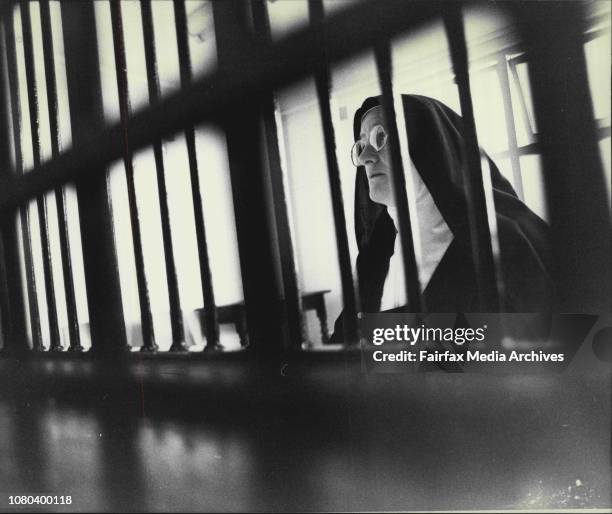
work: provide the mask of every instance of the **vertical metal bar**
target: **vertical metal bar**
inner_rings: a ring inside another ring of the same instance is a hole
[[[219,327],[212,280],[212,275],[210,267],[203,209],[195,141],[195,127],[188,127],[185,131],[186,143],[189,163],[192,195],[194,210],[196,234],[197,241],[201,282],[204,304],[206,344],[205,350],[211,351],[219,347]],[[178,47],[181,86],[185,87],[190,83],[192,78],[190,53],[188,42],[187,21],[184,0],[174,0],[175,23]]]
[[[268,176],[266,177],[261,145],[260,109],[262,98],[257,96],[248,98],[229,107],[225,116],[223,126],[226,132],[229,164],[236,221],[236,227],[250,341],[249,350],[256,352],[257,358],[267,365],[276,365],[283,354],[283,335],[278,313],[278,305],[280,294],[280,278],[276,268],[280,258],[273,244],[273,210],[269,204]],[[244,10],[245,4],[238,1],[212,2],[219,71],[223,72],[233,66],[245,66],[243,49],[244,42],[243,35],[247,29]]]
[[[444,12],[444,21],[448,39],[452,62],[458,88],[466,141],[463,149],[466,163],[463,170],[466,195],[472,254],[479,297],[480,308],[483,312],[498,311],[500,307],[487,213],[481,166],[480,151],[478,145],[470,87],[468,56],[461,6],[459,3],[449,3]]]
[[[611,307],[612,257],[610,236],[611,228],[603,168],[598,146],[597,129],[589,86],[583,43],[585,24],[585,4],[578,2],[535,2],[527,11],[523,5],[511,5],[518,19],[527,48],[530,81],[539,136],[548,208],[552,233],[553,277],[557,292],[556,309],[565,312],[609,312]]]
[[[132,233],[139,301],[143,342],[142,351],[154,351],[158,349],[155,339],[148,287],[145,269],[138,206],[134,178],[133,155],[130,149],[129,136],[127,125],[130,113],[130,105],[128,85],[127,67],[122,22],[121,5],[119,0],[110,0],[113,41],[121,123],[123,127],[124,143],[123,161],[125,166],[129,209]]]
[[[262,107],[268,159],[270,170],[274,208],[278,234],[285,307],[287,315],[290,344],[293,349],[300,350],[306,339],[301,297],[295,263],[295,259],[287,201],[283,179],[283,174],[278,139],[278,133],[275,115],[275,101],[273,91],[268,91],[262,99]],[[265,2],[264,0],[254,0],[251,2],[254,28],[265,40],[271,41],[271,28]]]
[[[20,353],[27,350],[27,334],[24,295],[21,279],[18,240],[15,213],[5,213],[0,224],[0,285],[2,325],[4,344],[2,353]],[[0,40],[0,87],[0,178],[7,178],[13,166],[10,157],[10,138],[8,94],[8,81],[6,53],[6,35],[3,29]]]
[[[81,226],[81,234],[92,342],[92,351],[111,356],[130,348],[127,344],[113,226],[112,208],[108,175],[104,170],[88,172],[76,182]],[[92,2],[75,2],[64,0],[61,5],[67,79],[73,143],[74,147],[91,143],[92,136],[104,126],[104,120],[97,44],[94,6]]]
[[[352,267],[346,228],[346,223],[339,170],[335,150],[335,134],[332,120],[329,95],[331,85],[329,71],[324,60],[315,73],[315,81],[324,137],[325,151],[331,195],[342,287],[344,308],[344,341],[348,344],[357,344],[359,340],[359,329],[357,319],[357,314],[360,310],[360,304],[353,279]],[[321,0],[314,0],[309,3],[310,24],[321,24],[324,20],[323,4]],[[319,41],[320,45],[324,46],[326,41]]]
[[[7,85],[5,81],[6,62],[4,57],[5,53],[4,34],[4,30],[0,24],[0,179],[10,177],[9,172],[12,168],[12,164],[10,160],[10,153],[9,134]],[[0,217],[1,222],[0,227],[0,322],[2,333],[3,347],[3,351],[6,352],[8,342],[12,338],[10,301],[7,270],[7,266],[6,262],[9,257],[5,250],[5,231],[10,229],[12,214],[5,217]]]
[[[26,78],[28,86],[28,98],[34,167],[40,166],[41,157],[40,120],[40,108],[38,98],[38,86],[35,74],[33,48],[33,38],[29,2],[23,0],[20,4],[21,12]],[[50,335],[50,351],[63,351],[60,337],[53,272],[51,251],[49,239],[47,200],[45,194],[37,197],[37,203],[43,262],[43,266]]]
[[[507,64],[505,53],[500,52],[497,57],[497,71],[500,83],[502,93],[508,143],[509,153],[513,176],[514,188],[521,201],[524,197],[522,178],[516,133],[515,119],[513,110]]]
[[[71,256],[71,251],[68,227],[68,213],[66,205],[66,192],[64,187],[56,187],[55,194],[59,218],[58,220],[62,266],[64,278],[64,287],[67,309],[69,336],[69,351],[78,352],[83,350],[80,339],[80,332],[76,305],[75,290]],[[61,143],[59,129],[59,116],[54,53],[49,0],[40,0],[40,6],[43,46],[49,120],[50,126],[52,158],[59,156]]]
[[[15,159],[15,173],[19,175],[23,174],[23,159],[21,143],[22,121],[20,104],[16,47],[14,27],[14,17],[10,16],[5,25],[6,34],[7,62],[10,97],[12,114],[13,136]],[[38,296],[31,244],[29,208],[26,204],[20,209],[21,219],[21,232],[24,255],[26,279],[32,341],[32,350],[37,351],[43,350],[42,337],[38,304]]]
[[[185,335],[174,254],[170,221],[163,154],[161,140],[156,140],[153,144],[153,149],[156,168],[158,192],[160,204],[160,211],[166,273],[169,296],[172,337],[172,348],[177,349],[185,349]],[[157,59],[155,45],[154,27],[150,0],[141,0],[140,4],[143,29],[144,44],[149,96],[149,103],[153,105],[158,102],[160,95],[160,88],[157,67]]]
[[[424,312],[425,308],[421,294],[412,230],[407,194],[405,174],[402,160],[399,135],[396,118],[393,92],[391,49],[389,42],[384,42],[375,47],[375,55],[383,99],[383,108],[389,131],[389,135],[395,199],[399,224],[398,230],[402,247],[402,256],[404,264],[405,278],[409,312]]]
[[[26,76],[30,121],[30,128],[32,140],[33,161],[34,167],[39,167],[41,160],[40,118],[39,113],[38,86],[36,79],[33,46],[33,39],[29,0],[22,0],[20,3]],[[40,195],[37,199],[37,204],[43,263],[43,267],[50,337],[49,351],[62,351],[63,349],[60,339],[52,261],[49,234],[47,200],[46,195]]]

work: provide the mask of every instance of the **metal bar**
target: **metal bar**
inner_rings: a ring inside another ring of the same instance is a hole
[[[279,319],[280,277],[280,257],[274,244],[273,209],[268,203],[271,196],[269,181],[263,161],[260,109],[263,98],[257,95],[243,95],[226,108],[223,126],[225,130],[236,221],[237,236],[248,327],[251,344],[247,350],[255,353],[265,366],[276,366],[284,353],[283,343],[284,337]],[[241,50],[240,39],[248,30],[244,3],[237,1],[212,3],[219,68],[225,72],[238,64],[237,58]]]
[[[133,156],[130,148],[129,133],[127,125],[130,114],[130,105],[124,35],[123,35],[121,5],[118,0],[112,0],[110,3],[115,65],[121,122],[124,128],[124,150],[123,161],[126,173],[128,200],[133,243],[140,313],[143,342],[142,351],[155,352],[158,348],[155,339],[148,287],[145,269],[139,213],[134,179]]]
[[[459,93],[466,142],[463,150],[466,164],[463,170],[464,185],[466,194],[469,226],[469,235],[481,312],[499,311],[500,305],[490,234],[482,175],[480,153],[477,137],[470,87],[468,55],[461,8],[460,4],[451,3],[446,5],[444,21],[448,39],[452,62]]]
[[[5,250],[5,230],[10,230],[11,220],[9,216],[9,222],[4,221],[0,227],[0,321],[2,333],[3,346],[2,351],[6,353],[6,346],[12,343],[6,343],[12,339],[11,314],[7,269],[6,262],[9,258]],[[8,171],[11,167],[10,155],[8,109],[7,85],[5,80],[6,66],[5,56],[4,31],[0,25],[0,143],[0,170],[4,170]]]
[[[5,28],[7,55],[7,68],[12,116],[13,137],[15,160],[15,174],[23,177],[23,158],[21,142],[22,120],[20,104],[16,47],[16,42],[14,28],[14,19],[12,15],[5,23]],[[37,351],[43,350],[42,337],[38,304],[38,294],[31,245],[29,204],[25,204],[20,208],[21,220],[21,234],[23,247],[29,311],[31,335],[32,339],[32,350]],[[10,172],[3,174],[8,177]],[[10,220],[13,216],[7,216]]]
[[[68,229],[68,213],[66,205],[66,191],[62,186],[55,189],[55,197],[59,216],[58,220],[62,265],[64,280],[64,290],[66,299],[69,335],[69,351],[78,352],[83,350],[80,339],[80,332],[76,304],[74,280],[72,266],[70,241]],[[40,10],[47,95],[47,99],[51,139],[52,158],[56,158],[59,154],[61,145],[59,129],[59,120],[58,101],[55,70],[55,61],[53,43],[49,0],[39,0]]]
[[[344,306],[343,317],[344,340],[346,344],[358,344],[360,339],[357,317],[360,307],[360,301],[357,295],[357,289],[353,280],[352,266],[346,227],[346,223],[339,169],[335,152],[336,148],[335,135],[332,119],[330,104],[330,92],[331,84],[330,75],[326,60],[322,60],[320,64],[315,71],[315,82],[323,131],[325,150],[333,213]],[[319,0],[311,0],[309,4],[310,25],[321,25],[324,20],[323,2]],[[327,42],[323,33],[321,39],[316,43],[325,50]]]
[[[92,351],[110,356],[129,349],[127,344],[113,226],[112,205],[110,199],[110,188],[105,166],[109,161],[94,159],[88,162],[82,161],[77,164],[81,167],[91,167],[93,172],[82,175],[76,183],[81,225],[81,234],[92,343]],[[96,38],[91,36],[96,33],[94,5],[90,2],[61,1],[61,9],[73,146],[88,145],[93,140],[91,135],[100,131],[104,123],[99,64]],[[119,150],[123,150],[123,142],[121,138]],[[95,154],[99,148],[92,147]]]
[[[39,166],[41,161],[41,149],[38,86],[36,79],[33,46],[33,39],[29,0],[24,0],[20,2],[26,77],[28,96],[30,127],[32,141],[33,161],[34,167]],[[37,204],[43,263],[43,269],[49,326],[50,340],[49,351],[63,351],[59,331],[51,250],[49,238],[47,199],[44,194],[37,197]]]
[[[9,354],[14,353],[18,354],[27,351],[27,326],[25,310],[24,293],[21,280],[18,236],[15,215],[8,215],[1,220],[0,227],[0,295],[3,336],[4,342],[2,352]],[[5,33],[3,29],[0,40],[0,116],[0,168],[1,172],[10,173],[12,166],[10,155],[10,143],[9,100],[7,69]]]
[[[412,232],[412,226],[406,192],[406,182],[401,153],[400,141],[394,104],[392,73],[391,48],[387,41],[376,46],[375,55],[381,89],[383,94],[383,107],[389,131],[389,135],[395,199],[399,224],[398,230],[402,248],[402,255],[404,266],[408,307],[409,312],[424,312],[426,308],[421,293]]]
[[[377,23],[371,23],[371,14],[368,10],[358,9],[332,16],[323,25],[299,30],[277,43],[267,43],[255,40],[239,43],[239,51],[233,66],[216,70],[169,96],[155,106],[133,115],[128,126],[133,151],[148,145],[156,139],[171,136],[183,130],[185,126],[197,123],[205,119],[214,122],[222,118],[227,109],[238,101],[264,90],[270,90],[312,74],[324,58],[332,63],[355,54],[374,45],[383,37],[390,37],[402,31],[416,29],[433,20],[443,12],[441,4],[420,0],[409,2],[402,0],[387,0],[384,9],[377,10]],[[89,130],[79,136],[80,142],[57,158],[23,177],[5,181],[0,189],[0,210],[12,209],[32,196],[84,174],[90,174],[123,155],[123,128],[119,122],[95,132]],[[324,33],[328,43],[325,50],[317,43]],[[355,26],[361,27],[357,34]]]
[[[275,116],[275,100],[273,91],[262,95],[262,107],[264,122],[265,137],[267,144],[267,154],[270,171],[274,209],[278,234],[284,294],[284,307],[287,313],[288,328],[291,348],[299,350],[306,341],[301,296],[296,268],[291,226],[289,216],[289,210],[283,178],[283,172],[278,140],[278,129]],[[267,41],[271,41],[271,29],[265,1],[261,0],[253,0],[251,4],[255,31],[261,35]]]
[[[219,328],[209,258],[199,175],[195,139],[195,130],[193,126],[188,126],[185,130],[185,135],[189,164],[197,243],[201,283],[204,305],[206,345],[204,350],[213,351],[219,348]],[[178,47],[181,87],[186,87],[192,80],[191,64],[188,40],[187,21],[184,0],[174,0],[175,24]]]
[[[155,162],[159,201],[166,274],[169,295],[170,315],[172,335],[172,348],[185,349],[185,335],[174,254],[170,221],[162,145],[162,141],[158,139],[153,142],[153,149]],[[153,20],[150,0],[141,0],[140,4],[143,32],[149,99],[151,105],[158,104],[160,97],[160,88],[157,67],[157,57],[156,52]]]
[[[508,140],[508,146],[513,176],[514,187],[517,194],[522,201],[524,199],[523,186],[519,155],[518,154],[518,147],[515,122],[511,96],[510,86],[505,53],[498,53],[497,72],[502,94],[506,125],[506,129]]]
[[[6,83],[4,79],[6,71],[6,62],[4,58],[4,31],[0,25],[0,141],[0,170],[10,170],[11,166],[10,156],[11,150],[9,142],[8,101]],[[2,333],[3,350],[6,351],[5,346],[12,336],[11,323],[11,311],[6,264],[7,256],[5,251],[4,238],[4,233],[9,223],[4,222],[0,227],[0,326]]]
[[[542,153],[542,164],[546,187],[546,195],[552,233],[553,277],[557,292],[556,309],[565,312],[609,312],[612,280],[610,265],[612,261],[610,238],[611,229],[603,168],[597,142],[597,132],[589,86],[583,45],[584,15],[584,4],[576,2],[536,2],[527,11],[523,5],[512,5],[516,15],[523,23],[519,25],[528,48],[530,80],[539,135],[538,139]],[[563,61],[572,65],[560,65],[558,56],[563,56]]]
[[[34,167],[40,166],[40,154],[41,150],[40,133],[40,107],[38,101],[38,86],[34,69],[34,51],[32,35],[32,20],[30,16],[30,4],[28,0],[24,0],[20,2],[21,16],[21,25],[23,33],[23,46],[25,61],[26,80],[28,91],[28,105],[30,109],[30,131],[32,135],[32,154],[34,162]],[[38,211],[38,221],[42,251],[43,265],[43,273],[45,281],[45,295],[47,302],[47,314],[49,318],[49,351],[63,351],[59,333],[59,324],[57,318],[57,302],[55,298],[55,282],[53,278],[53,262],[51,254],[51,245],[49,241],[49,215],[47,211],[47,199],[45,195],[40,195],[36,200]]]

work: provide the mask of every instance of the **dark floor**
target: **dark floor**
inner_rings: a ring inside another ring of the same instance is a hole
[[[217,511],[344,511],[367,510],[611,508],[610,376],[590,377],[561,374],[506,376],[434,373],[394,375],[362,374],[358,362],[314,363],[287,366],[281,374],[256,373],[247,363],[168,364],[142,363],[129,368],[103,367],[86,362],[42,361],[27,365],[0,360],[0,510],[9,510],[8,495],[35,494],[72,495],[73,505],[62,510]]]

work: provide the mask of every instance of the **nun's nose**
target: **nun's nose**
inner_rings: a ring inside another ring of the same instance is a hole
[[[372,164],[378,161],[378,154],[370,144],[367,144],[362,152],[359,157],[359,159],[362,165]]]

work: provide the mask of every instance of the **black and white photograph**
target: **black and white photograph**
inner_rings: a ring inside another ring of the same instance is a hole
[[[595,0],[0,0],[0,512],[612,512],[612,348],[611,1]]]

